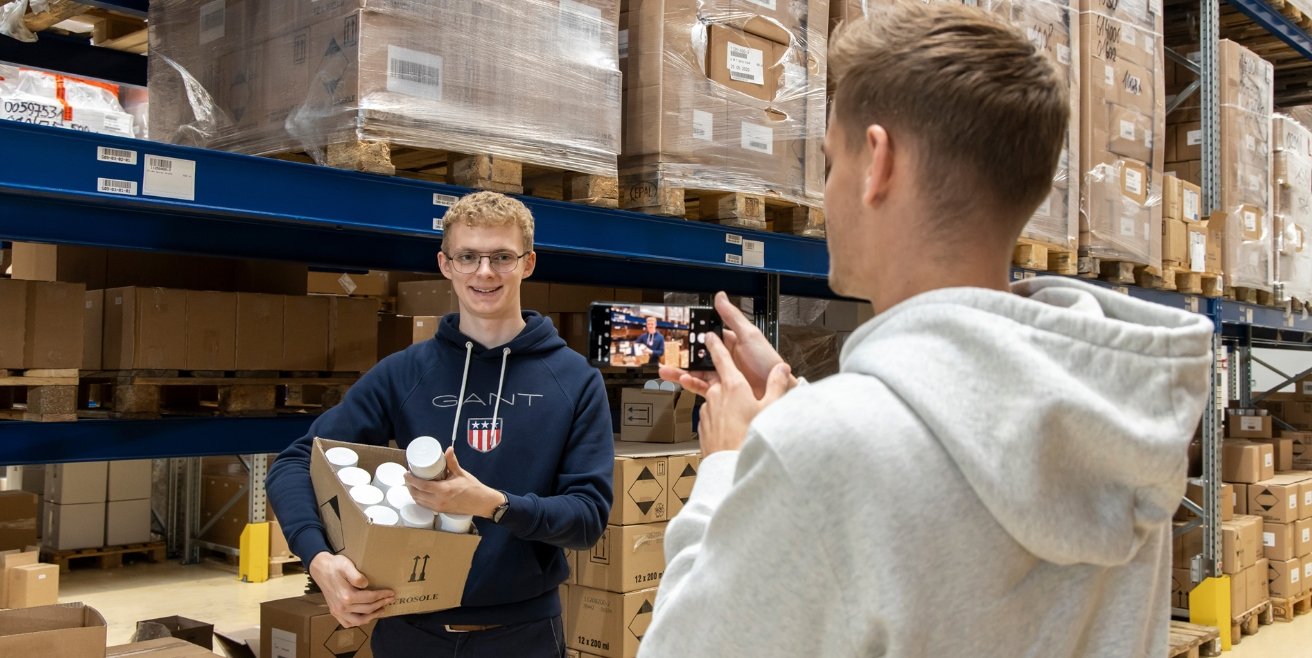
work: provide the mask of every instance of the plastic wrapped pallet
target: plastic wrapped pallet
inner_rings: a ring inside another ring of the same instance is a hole
[[[1071,168],[1079,165],[1079,59],[1072,54],[1079,52],[1078,7],[1073,2],[1041,0],[979,0],[979,6],[985,7],[1013,25],[1022,27],[1036,47],[1046,52],[1069,86],[1072,114],[1066,143],[1055,175],[1052,193],[1037,210],[1022,234],[1024,238],[1073,252],[1078,248],[1079,177]],[[844,21],[859,19],[881,4],[889,4],[891,0],[832,0],[830,6],[831,29]]]
[[[1272,291],[1271,152],[1271,119],[1273,108],[1274,66],[1251,51],[1229,40],[1221,40],[1218,51],[1218,78],[1220,97],[1221,145],[1220,176],[1220,209],[1227,214],[1222,260],[1226,286]]]
[[[621,165],[621,204],[628,208],[653,210],[665,214],[681,214],[684,190],[750,194],[815,207],[822,203],[824,181],[823,140],[826,122],[825,86],[828,1],[819,0],[630,0],[625,18],[627,44],[624,147]]]
[[[1276,266],[1275,281],[1283,288],[1284,296],[1302,303],[1312,302],[1312,249],[1306,242],[1312,235],[1312,132],[1290,117],[1278,115],[1272,119],[1274,196],[1273,211],[1274,245]]]
[[[1161,267],[1161,174],[1164,162],[1165,114],[1161,0],[1134,0],[1117,3],[1081,0],[1080,20],[1081,138],[1079,156],[1083,179],[1080,219],[1080,254],[1106,260]]]
[[[0,118],[31,124],[58,127],[80,131],[132,137],[140,136],[138,120],[124,109],[119,97],[124,86],[111,83],[0,62]],[[139,98],[141,89],[135,87],[133,98]]]
[[[385,143],[390,145],[494,156],[529,164],[613,177],[620,144],[620,77],[617,46],[618,0],[337,0],[233,1],[152,0],[151,7],[150,123],[154,139],[262,154],[304,150],[323,162],[336,145]]]

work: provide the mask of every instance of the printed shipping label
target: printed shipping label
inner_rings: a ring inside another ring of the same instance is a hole
[[[1260,431],[1262,424],[1260,418],[1255,416],[1243,416],[1241,419],[1241,429],[1244,431]]]
[[[1122,42],[1129,44],[1132,46],[1137,46],[1137,34],[1133,27],[1126,25],[1122,25],[1121,32],[1121,38]]]
[[[1298,499],[1296,494],[1289,496],[1288,500],[1290,509],[1298,509]]]
[[[773,129],[744,121],[741,125],[741,145],[743,149],[755,151],[768,155],[773,155]]]
[[[1190,269],[1194,272],[1204,272],[1206,268],[1206,235],[1198,233],[1190,233]]]
[[[1202,130],[1191,130],[1187,132],[1187,144],[1190,146],[1196,146],[1201,145],[1202,139],[1201,140]]]
[[[765,243],[762,241],[750,240],[743,240],[743,264],[747,266],[764,268],[765,266]]]
[[[1312,529],[1304,528],[1302,531],[1302,542],[1307,543],[1312,543]]]
[[[421,52],[401,47],[388,45],[387,91],[439,101],[443,99],[443,60],[441,56]]]
[[[114,134],[129,137],[134,137],[133,124],[133,119],[132,115],[112,113],[104,115],[103,122],[103,133]]]
[[[98,161],[122,164],[133,165],[137,165],[137,153],[135,150],[111,148],[112,147],[98,147],[97,156]]]
[[[1200,220],[1199,211],[1199,194],[1192,190],[1183,190],[1182,197],[1183,214],[1186,219],[1196,221]]]
[[[709,112],[694,109],[692,125],[694,139],[710,141],[713,139],[713,114]]]
[[[1273,467],[1273,454],[1266,454],[1264,457],[1264,467]]]
[[[1109,65],[1105,67],[1105,85],[1108,87],[1113,87],[1115,83],[1115,77],[1114,68]]]
[[[602,9],[572,0],[560,0],[559,33],[561,37],[561,46],[575,53],[580,50],[593,51],[601,49],[602,40]]]
[[[199,14],[199,44],[204,45],[225,36],[226,16],[225,0],[215,0],[201,6]]]
[[[730,78],[735,81],[759,85],[764,85],[764,69],[763,64],[764,58],[763,51],[735,44],[729,43],[727,47],[728,52],[727,65]]]
[[[155,196],[190,201],[195,201],[196,161],[177,158],[170,158],[147,154],[142,190],[143,195]]]
[[[1135,126],[1132,121],[1122,120],[1119,123],[1120,138],[1133,141],[1135,138]]]
[[[338,282],[342,289],[349,295],[353,294],[357,290],[358,286],[349,274],[344,273],[339,277]]]
[[[1125,187],[1128,192],[1135,195],[1141,195],[1144,193],[1143,184],[1144,186],[1143,174],[1140,170],[1126,168],[1125,173]]]
[[[1136,223],[1133,217],[1121,217],[1120,224],[1120,232],[1122,236],[1133,238],[1136,234]]]
[[[1249,211],[1245,211],[1243,214],[1243,220],[1245,231],[1257,231],[1257,216],[1255,212]]]
[[[1264,546],[1270,548],[1275,547],[1276,543],[1275,539],[1276,537],[1275,533],[1271,532],[1264,532]]]
[[[274,627],[271,631],[271,658],[297,658],[297,638],[296,634]]]

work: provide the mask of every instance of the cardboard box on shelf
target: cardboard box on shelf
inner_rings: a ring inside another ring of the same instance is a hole
[[[1287,599],[1300,597],[1306,590],[1302,575],[1302,561],[1296,558],[1289,560],[1269,560],[1268,577],[1269,592],[1271,597]]]
[[[260,649],[262,658],[334,658],[345,655],[361,658],[372,658],[371,641],[376,621],[354,628],[344,628],[333,618],[321,594],[262,602],[260,608]]]
[[[105,290],[105,307],[103,360],[105,369],[116,370],[149,369],[185,369],[186,353],[186,290],[128,287]]]
[[[1233,522],[1223,522],[1221,530],[1222,541],[1221,560],[1223,573],[1234,575],[1239,574],[1246,566],[1246,558],[1243,541],[1241,537],[1241,528]],[[1194,555],[1201,553],[1202,539],[1201,532],[1186,534],[1183,552],[1184,564]]]
[[[1176,132],[1177,136],[1175,149],[1177,159],[1182,161],[1201,160],[1202,156],[1202,129],[1200,121],[1181,124],[1177,124]]]
[[[86,370],[103,370],[104,305],[105,290],[87,290],[84,297],[83,330],[83,358],[80,368]]]
[[[107,629],[105,619],[98,611],[80,602],[40,607],[0,611],[0,656],[58,656],[62,658],[104,658],[106,654],[106,641]]]
[[[397,311],[399,315],[412,316],[440,316],[459,311],[458,300],[449,279],[404,282],[398,285]]]
[[[621,440],[633,442],[674,443],[689,441],[693,439],[692,417],[695,395],[686,391],[668,391],[637,388],[623,388],[620,412]]]
[[[1246,595],[1248,600],[1247,609],[1251,610],[1265,602],[1270,598],[1267,578],[1269,571],[1269,559],[1261,558],[1249,569],[1245,573],[1249,576],[1246,585]]]
[[[330,301],[325,297],[299,297],[289,296],[283,298],[284,303],[282,361],[280,370],[295,371],[323,371],[328,369],[328,341]]]
[[[1251,579],[1251,575],[1252,567],[1248,568],[1250,569],[1231,575],[1230,580],[1231,608],[1231,614],[1232,618],[1236,618],[1245,613],[1248,609],[1247,605],[1248,601],[1247,589]]]
[[[25,548],[36,544],[38,535],[38,496],[30,492],[21,491],[0,492],[0,551]]]
[[[1300,509],[1300,519],[1307,519],[1312,518],[1312,477],[1300,484],[1300,498],[1301,502]]]
[[[53,550],[69,550],[101,547],[105,545],[106,502],[96,503],[72,504],[58,504],[47,502],[44,506],[41,539],[42,545]]]
[[[1263,556],[1270,559],[1279,560],[1287,560],[1298,557],[1296,537],[1295,533],[1296,529],[1294,525],[1290,524],[1266,522],[1263,526]]]
[[[581,551],[576,555],[577,569],[576,584],[591,588],[620,593],[658,586],[665,568],[664,545],[665,523],[622,526],[607,526],[600,540],[588,551]]]
[[[108,462],[74,462],[48,465],[46,471],[44,497],[46,501],[58,504],[77,504],[103,502],[107,500],[108,490]]]
[[[657,592],[656,587],[628,593],[613,593],[576,585],[569,587],[571,617],[566,631],[569,646],[580,651],[586,651],[605,658],[636,658],[639,642],[649,626]]]
[[[643,444],[617,444],[613,479],[615,496],[608,523],[612,525],[628,525],[652,523],[668,520],[668,479],[668,458],[664,455],[645,454],[640,448]]]
[[[389,280],[386,272],[346,273],[309,271],[306,278],[307,292],[311,294],[380,297],[389,296]]]
[[[106,503],[104,543],[108,546],[118,546],[149,542],[151,538],[151,507],[149,499],[114,501]]]
[[[1300,488],[1303,477],[1282,475],[1247,486],[1248,502],[1247,509],[1249,514],[1260,516],[1265,520],[1277,523],[1292,523],[1298,520],[1300,509]]]
[[[1168,219],[1163,220],[1163,228],[1162,257],[1164,261],[1182,265],[1190,264],[1189,240],[1187,226],[1181,219]]]
[[[1242,566],[1246,568],[1252,566],[1259,558],[1263,557],[1263,540],[1262,531],[1264,522],[1260,517],[1251,515],[1237,516],[1234,523],[1240,532],[1238,536],[1242,546]]]
[[[237,299],[235,293],[194,291],[185,291],[186,305],[186,353],[184,368],[190,370],[236,370],[236,309]]]
[[[105,658],[210,658],[215,655],[213,651],[205,649],[181,639],[171,637],[151,640],[110,647],[106,649]],[[250,658],[256,658],[253,654]]]
[[[83,322],[86,292],[84,284],[38,281],[27,282],[24,352],[22,367],[30,369],[79,369],[83,362],[84,327]]]
[[[153,469],[153,461],[148,459],[141,460],[118,460],[107,462],[107,493],[106,500],[111,501],[147,499],[151,496]]]
[[[1305,557],[1312,553],[1312,519],[1306,519],[1295,522],[1294,527],[1293,538],[1295,546],[1295,555],[1299,557]]]
[[[7,569],[5,575],[7,580],[5,605],[9,608],[29,608],[52,605],[58,603],[59,581],[59,566],[52,564],[28,564]]]
[[[1222,478],[1226,481],[1240,483],[1254,483],[1269,479],[1275,475],[1274,449],[1272,445],[1240,440],[1224,440],[1222,444]]]
[[[11,311],[0,316],[0,368],[9,369],[22,369],[24,365],[24,355],[26,339],[26,328],[27,284],[23,281],[0,278],[0,306]]]
[[[251,293],[236,293],[235,345],[235,370],[280,370],[282,363],[284,310],[283,297],[278,295]]]
[[[1294,470],[1293,462],[1294,450],[1294,440],[1289,437],[1279,437],[1267,439],[1248,439],[1255,442],[1272,444],[1273,448],[1275,467],[1277,473]]]
[[[329,545],[335,553],[349,557],[374,588],[395,590],[397,598],[383,610],[384,617],[449,609],[460,605],[473,554],[481,539],[475,534],[457,534],[433,530],[373,525],[353,502],[327,462],[324,451],[335,446],[348,446],[359,454],[359,466],[371,472],[380,464],[388,461],[405,463],[405,452],[397,449],[316,439],[311,453],[311,477]],[[413,575],[417,568],[422,576],[417,579]]]
[[[1218,505],[1222,521],[1232,521],[1237,508],[1236,504],[1238,497],[1236,490],[1237,484],[1222,482],[1220,486]],[[1185,497],[1204,508],[1204,481],[1200,478],[1190,478],[1187,483]],[[1184,521],[1196,517],[1182,504],[1176,516],[1176,520]]]
[[[1273,434],[1272,416],[1268,415],[1251,415],[1232,413],[1227,413],[1226,426],[1227,438],[1262,439],[1271,438]]]
[[[58,281],[83,283],[90,289],[102,289],[106,287],[107,250],[103,248],[38,243],[12,242],[12,279],[19,280]]]
[[[378,318],[381,303],[376,299],[356,299],[332,297],[330,306],[328,338],[329,342],[328,369],[335,372],[365,372],[377,362]]]

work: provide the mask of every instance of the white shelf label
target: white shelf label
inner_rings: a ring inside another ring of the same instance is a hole
[[[133,196],[137,196],[138,185],[136,181],[102,178],[98,178],[97,191],[104,193],[116,194]]]
[[[453,195],[434,193],[433,196],[433,205],[449,207],[458,201],[458,197]]]
[[[135,150],[106,147],[98,147],[97,156],[98,161],[121,164],[132,165],[136,165],[138,161],[138,155]]]
[[[727,46],[727,66],[730,78],[735,81],[759,85],[764,85],[764,55],[763,51],[735,44],[730,42]]]
[[[172,158],[147,154],[142,190],[143,195],[190,201],[195,201],[196,162],[191,160]]]
[[[732,265],[743,265],[743,260],[741,255],[733,254],[725,254],[725,263]]]
[[[441,56],[390,45],[388,49],[387,90],[419,98],[441,101],[443,97],[443,60]]]
[[[743,245],[743,264],[747,266],[765,268],[765,243],[762,241],[750,240],[744,240]]]
[[[741,125],[741,147],[746,150],[756,151],[768,155],[773,155],[773,129],[744,121]]]
[[[726,243],[736,245],[743,245],[743,236],[736,234],[726,234],[725,239],[726,239]]]

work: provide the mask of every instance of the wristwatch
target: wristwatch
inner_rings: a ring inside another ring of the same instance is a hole
[[[491,518],[494,523],[499,523],[509,508],[509,501],[508,496],[504,491],[500,491],[505,501],[494,509]]]

